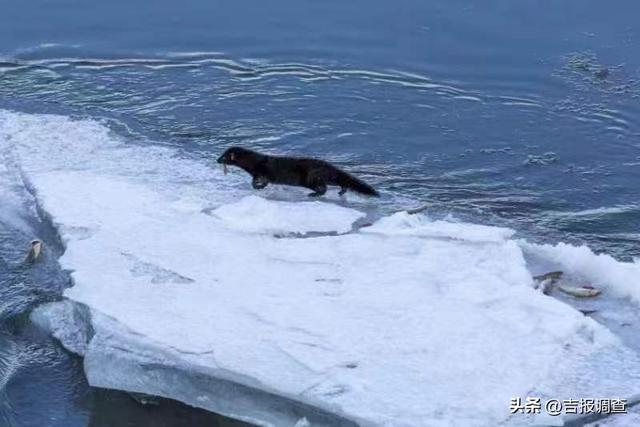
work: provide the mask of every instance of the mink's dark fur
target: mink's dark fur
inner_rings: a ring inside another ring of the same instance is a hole
[[[253,188],[258,189],[265,188],[269,183],[305,187],[314,191],[308,196],[315,197],[325,194],[329,185],[341,187],[339,194],[343,195],[348,189],[366,195],[378,197],[378,193],[374,188],[355,177],[324,161],[310,158],[283,157],[266,155],[240,147],[230,147],[216,161],[221,164],[237,166],[249,173],[253,177],[252,184]]]

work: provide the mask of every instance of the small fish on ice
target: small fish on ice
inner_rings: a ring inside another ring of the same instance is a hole
[[[546,295],[550,294],[553,288],[562,277],[564,273],[561,271],[554,271],[550,272],[532,277],[536,283],[534,288],[538,289]],[[573,286],[562,283],[557,285],[558,289],[567,294],[576,297],[594,297],[600,294],[602,292],[590,285],[577,286]]]
[[[593,297],[598,296],[601,292],[600,290],[593,287],[589,285],[580,286],[576,287],[563,284],[558,286],[558,289],[565,293],[575,297],[581,297],[579,298],[588,297]]]

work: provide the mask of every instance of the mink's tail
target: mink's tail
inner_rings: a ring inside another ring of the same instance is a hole
[[[372,187],[366,183],[359,179],[343,171],[341,173],[339,181],[340,181],[339,185],[344,188],[366,195],[375,197],[379,197],[379,193]]]

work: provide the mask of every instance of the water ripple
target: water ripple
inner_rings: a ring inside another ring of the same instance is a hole
[[[394,70],[380,71],[357,69],[332,69],[317,65],[292,62],[284,63],[268,63],[264,61],[246,60],[238,60],[227,57],[220,53],[196,52],[172,53],[162,57],[144,58],[86,58],[74,57],[29,59],[28,57],[12,61],[6,60],[0,63],[0,72],[40,68],[56,69],[67,68],[86,70],[106,70],[128,68],[145,68],[153,70],[160,70],[170,68],[189,68],[198,69],[211,67],[225,71],[235,78],[246,81],[257,80],[275,76],[292,76],[308,81],[315,81],[331,79],[357,78],[374,82],[392,84],[410,88],[436,91],[441,95],[467,100],[482,101],[479,95],[446,83],[434,81],[428,77],[420,74]]]

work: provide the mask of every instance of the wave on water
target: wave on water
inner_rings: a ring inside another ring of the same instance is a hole
[[[628,214],[631,213],[640,213],[640,206],[635,204],[627,204],[629,205],[624,205],[609,207],[603,207],[572,212],[558,212],[554,215],[561,217],[605,217]]]
[[[10,381],[14,374],[19,368],[21,364],[19,359],[20,353],[13,341],[9,340],[5,337],[3,332],[0,331],[0,357],[0,393],[4,393],[6,385]]]

